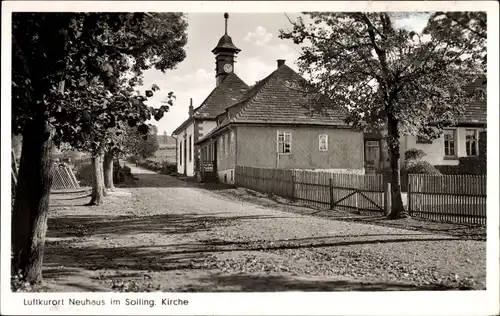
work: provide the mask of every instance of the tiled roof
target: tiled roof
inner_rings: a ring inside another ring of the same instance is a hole
[[[219,86],[214,89],[202,103],[200,106],[194,109],[195,116],[202,118],[216,118],[218,114],[222,113],[227,106],[234,103],[245,94],[249,87],[234,73],[229,73]]]
[[[193,121],[193,117],[190,117],[188,118],[172,132],[172,136],[174,135],[178,135],[188,124]]]
[[[466,106],[465,111],[462,118],[458,119],[458,124],[475,124],[473,123],[482,124],[487,124],[487,105],[485,100],[483,101],[477,101],[470,104]]]
[[[233,122],[272,123],[304,124],[345,126],[344,118],[346,117],[343,111],[331,109],[322,115],[318,114],[312,114],[308,108],[311,104],[313,95],[309,94],[305,94],[301,87],[304,80],[302,77],[286,65],[282,65],[269,76],[257,84],[254,91],[245,102],[246,104],[229,120]]]
[[[234,104],[225,108],[230,117],[227,119],[215,129],[200,140],[202,141],[208,138],[224,127],[231,123],[249,123],[272,124],[296,124],[340,126],[345,127],[346,125],[344,120],[346,116],[344,111],[340,109],[330,109],[323,114],[312,114],[307,107],[311,102],[312,95],[304,93],[300,87],[304,79],[298,74],[286,65],[282,65],[267,77],[260,81],[246,93]]]
[[[194,116],[187,119],[173,131],[174,135],[181,131],[185,127],[195,118],[208,119],[214,119],[221,113],[222,113],[227,106],[237,101],[249,89],[248,85],[241,80],[236,74],[230,72],[220,84],[219,86],[214,88],[201,105],[194,109]]]
[[[475,124],[473,123],[482,124],[487,124],[487,107],[486,98],[484,98],[471,103],[465,107],[464,115],[458,120],[458,124]],[[468,87],[468,89],[482,89],[486,92],[486,75],[481,75],[475,82]]]

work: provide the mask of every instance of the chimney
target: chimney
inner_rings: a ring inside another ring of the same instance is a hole
[[[189,117],[192,117],[194,114],[194,110],[192,102],[192,98],[190,98],[189,114]]]
[[[278,59],[277,62],[277,68],[282,67],[280,66],[284,65],[286,60],[282,59]]]

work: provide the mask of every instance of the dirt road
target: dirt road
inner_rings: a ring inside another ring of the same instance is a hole
[[[64,195],[52,197],[44,273],[48,291],[287,291],[404,290],[417,290],[469,288],[485,289],[485,271],[486,243],[482,241],[462,240],[452,236],[437,235],[387,227],[340,221],[282,211],[270,206],[262,206],[221,195],[216,187],[209,189],[174,178],[131,166],[133,174],[139,179],[131,186],[118,189],[107,198],[104,205],[94,207],[82,206],[90,198]]]

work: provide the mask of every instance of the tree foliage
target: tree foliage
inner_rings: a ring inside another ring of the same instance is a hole
[[[143,133],[139,132],[137,127],[127,127],[123,132],[119,141],[121,146],[119,154],[120,156],[129,155],[135,155],[140,157],[144,159],[153,156],[155,152],[159,149],[158,137],[156,132],[157,130],[156,126],[151,126],[149,132],[144,135]]]
[[[14,13],[12,19],[12,134],[23,134],[23,145],[16,196],[24,198],[17,199],[14,206],[12,235],[13,241],[13,268],[20,271],[27,281],[41,281],[41,269],[51,177],[50,149],[52,145],[70,144],[73,148],[90,150],[94,156],[114,148],[112,132],[121,129],[123,123],[136,127],[146,134],[150,129],[143,123],[153,117],[158,120],[172,103],[173,93],[169,93],[169,99],[158,108],[147,106],[145,102],[160,88],[154,85],[142,95],[137,88],[142,82],[142,71],[152,68],[162,71],[173,68],[185,58],[184,47],[187,41],[186,28],[187,24],[181,13]]]
[[[409,134],[434,138],[440,135],[443,127],[455,124],[462,113],[466,104],[478,96],[475,92],[464,88],[474,80],[484,58],[484,52],[481,48],[485,41],[452,32],[447,36],[433,27],[426,28],[425,34],[395,27],[390,13],[323,13],[311,12],[295,21],[291,31],[281,31],[280,38],[292,39],[294,43],[302,45],[302,51],[297,63],[301,71],[308,79],[307,93],[318,93],[323,97],[310,105],[313,112],[322,113],[331,108],[344,109],[348,112],[347,122],[357,131],[385,130],[391,167],[393,198],[393,211],[391,216],[405,216],[400,189],[399,140],[401,136]]]
[[[142,96],[136,87],[142,82],[141,77],[143,70],[153,68],[163,71],[170,69],[185,58],[186,24],[181,14],[173,13],[129,13],[125,14],[79,13],[28,14],[24,13],[16,15],[14,26],[14,37],[16,44],[13,45],[15,64],[22,64],[26,67],[14,66],[13,94],[15,99],[19,100],[14,108],[14,133],[21,131],[26,120],[31,119],[33,108],[30,101],[33,97],[34,86],[43,93],[43,101],[46,105],[44,113],[55,131],[54,143],[68,142],[75,147],[94,150],[105,145],[101,143],[107,130],[116,127],[121,122],[125,122],[131,126],[139,125],[153,117],[159,120],[172,104],[173,93],[169,93],[169,100],[159,108],[147,107],[144,101],[160,88],[155,85]],[[32,41],[20,42],[31,31],[33,36]],[[36,52],[27,56],[23,52],[28,49]],[[46,69],[37,70],[35,65],[44,65]],[[146,125],[141,130],[147,132]]]
[[[432,33],[434,37],[446,42],[450,41],[452,45],[455,38],[464,38],[476,43],[476,48],[480,50],[484,55],[484,67],[486,64],[486,50],[487,28],[487,17],[486,12],[476,11],[444,12],[440,11],[432,14],[429,19],[427,26],[423,31],[424,34],[428,34]]]

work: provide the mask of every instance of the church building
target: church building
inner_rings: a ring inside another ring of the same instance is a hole
[[[325,170],[335,172],[364,173],[363,133],[352,131],[345,121],[346,113],[340,109],[328,108],[323,115],[312,115],[308,108],[314,96],[306,94],[299,88],[305,79],[285,64],[286,60],[278,60],[276,70],[250,88],[235,74],[235,57],[240,51],[227,33],[227,24],[228,14],[225,13],[225,33],[212,51],[215,55],[216,63],[215,77],[216,86],[199,107],[189,106],[189,118],[178,127],[173,133],[177,140],[177,173],[196,177],[202,181],[218,181],[231,184],[235,181],[235,172],[237,167],[315,170]]]

